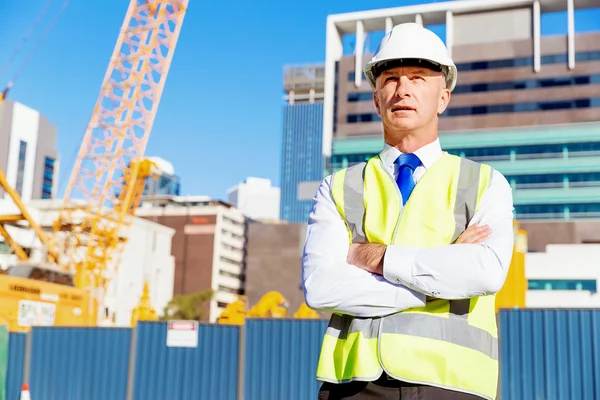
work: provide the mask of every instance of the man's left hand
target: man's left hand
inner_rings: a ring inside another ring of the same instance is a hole
[[[375,274],[383,275],[383,261],[387,246],[379,244],[367,243],[356,243],[351,245],[348,252],[347,261],[350,264]]]

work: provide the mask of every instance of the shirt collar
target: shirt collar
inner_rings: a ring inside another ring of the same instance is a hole
[[[414,154],[418,156],[426,170],[429,169],[443,152],[438,138],[435,141],[424,146],[415,151]],[[380,156],[383,163],[386,168],[391,168],[396,159],[403,153],[395,147],[393,147],[386,142]]]

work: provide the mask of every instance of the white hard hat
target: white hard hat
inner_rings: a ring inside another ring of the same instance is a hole
[[[444,43],[434,32],[417,23],[404,23],[395,26],[381,41],[373,57],[365,67],[364,72],[367,79],[372,88],[375,89],[376,78],[383,70],[403,65],[420,65],[442,71],[445,76],[448,90],[452,91],[456,85],[457,77],[457,69]]]

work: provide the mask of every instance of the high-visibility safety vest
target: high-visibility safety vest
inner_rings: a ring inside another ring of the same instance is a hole
[[[363,318],[333,313],[323,340],[317,371],[317,381],[338,383],[376,380],[384,372],[395,379],[473,394],[486,399],[495,399],[498,379],[498,337],[495,313],[495,295],[484,295],[470,299],[450,300],[437,299],[427,302],[424,307],[414,308],[383,317]],[[338,211],[346,222],[350,242],[366,242],[400,246],[433,247],[452,244],[466,228],[491,180],[492,167],[443,152],[439,158],[419,181],[405,206],[393,176],[386,169],[378,155],[368,161],[339,171],[332,176],[332,195]]]

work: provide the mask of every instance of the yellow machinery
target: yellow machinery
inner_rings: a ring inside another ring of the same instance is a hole
[[[132,313],[131,320],[131,326],[135,326],[137,323],[137,321],[154,321],[158,320],[158,316],[156,310],[152,307],[150,299],[149,290],[149,286],[146,281],[143,288],[143,292],[138,305],[134,309]]]
[[[243,325],[246,317],[263,318],[286,318],[289,306],[289,302],[281,293],[274,291],[270,291],[261,297],[256,305],[247,311],[247,296],[239,296],[238,300],[228,305],[222,312],[217,321],[217,324]],[[320,318],[319,314],[303,303],[294,314],[294,318],[301,319]]]
[[[31,325],[52,325],[57,326],[80,325],[89,325],[92,321],[88,312],[89,297],[86,290],[74,287],[73,274],[69,272],[47,264],[30,262],[29,254],[16,242],[7,229],[8,225],[23,225],[23,221],[27,223],[47,252],[55,256],[54,251],[49,245],[47,236],[40,226],[36,223],[24,205],[18,193],[8,184],[4,172],[0,169],[0,186],[17,207],[18,213],[11,215],[0,215],[0,234],[13,250],[18,260],[16,264],[9,267],[5,274],[0,275],[0,325],[6,325],[10,331],[27,331]]]
[[[294,318],[299,319],[317,319],[321,318],[320,314],[315,310],[309,308],[305,302],[303,302],[300,306],[298,310],[293,314]]]
[[[57,270],[73,275],[76,288],[83,290],[89,299],[86,310],[82,313],[90,316],[89,325],[96,325],[104,314],[103,303],[105,291],[116,270],[132,220],[152,164],[143,158],[187,8],[188,0],[131,0],[83,140],[64,197],[64,202],[53,225],[53,234],[47,237],[31,219],[21,203],[21,216],[12,216],[11,223],[28,222],[48,250],[46,264]],[[27,254],[18,252],[19,246],[9,241],[19,258]]]
[[[505,282],[502,288],[496,295],[496,311],[503,308],[522,308],[526,307],[526,293],[528,286],[528,282],[526,278],[525,267],[525,257],[528,249],[527,238],[528,240],[527,232],[519,227],[519,223],[515,222],[514,225],[515,243],[513,249],[513,256]]]

